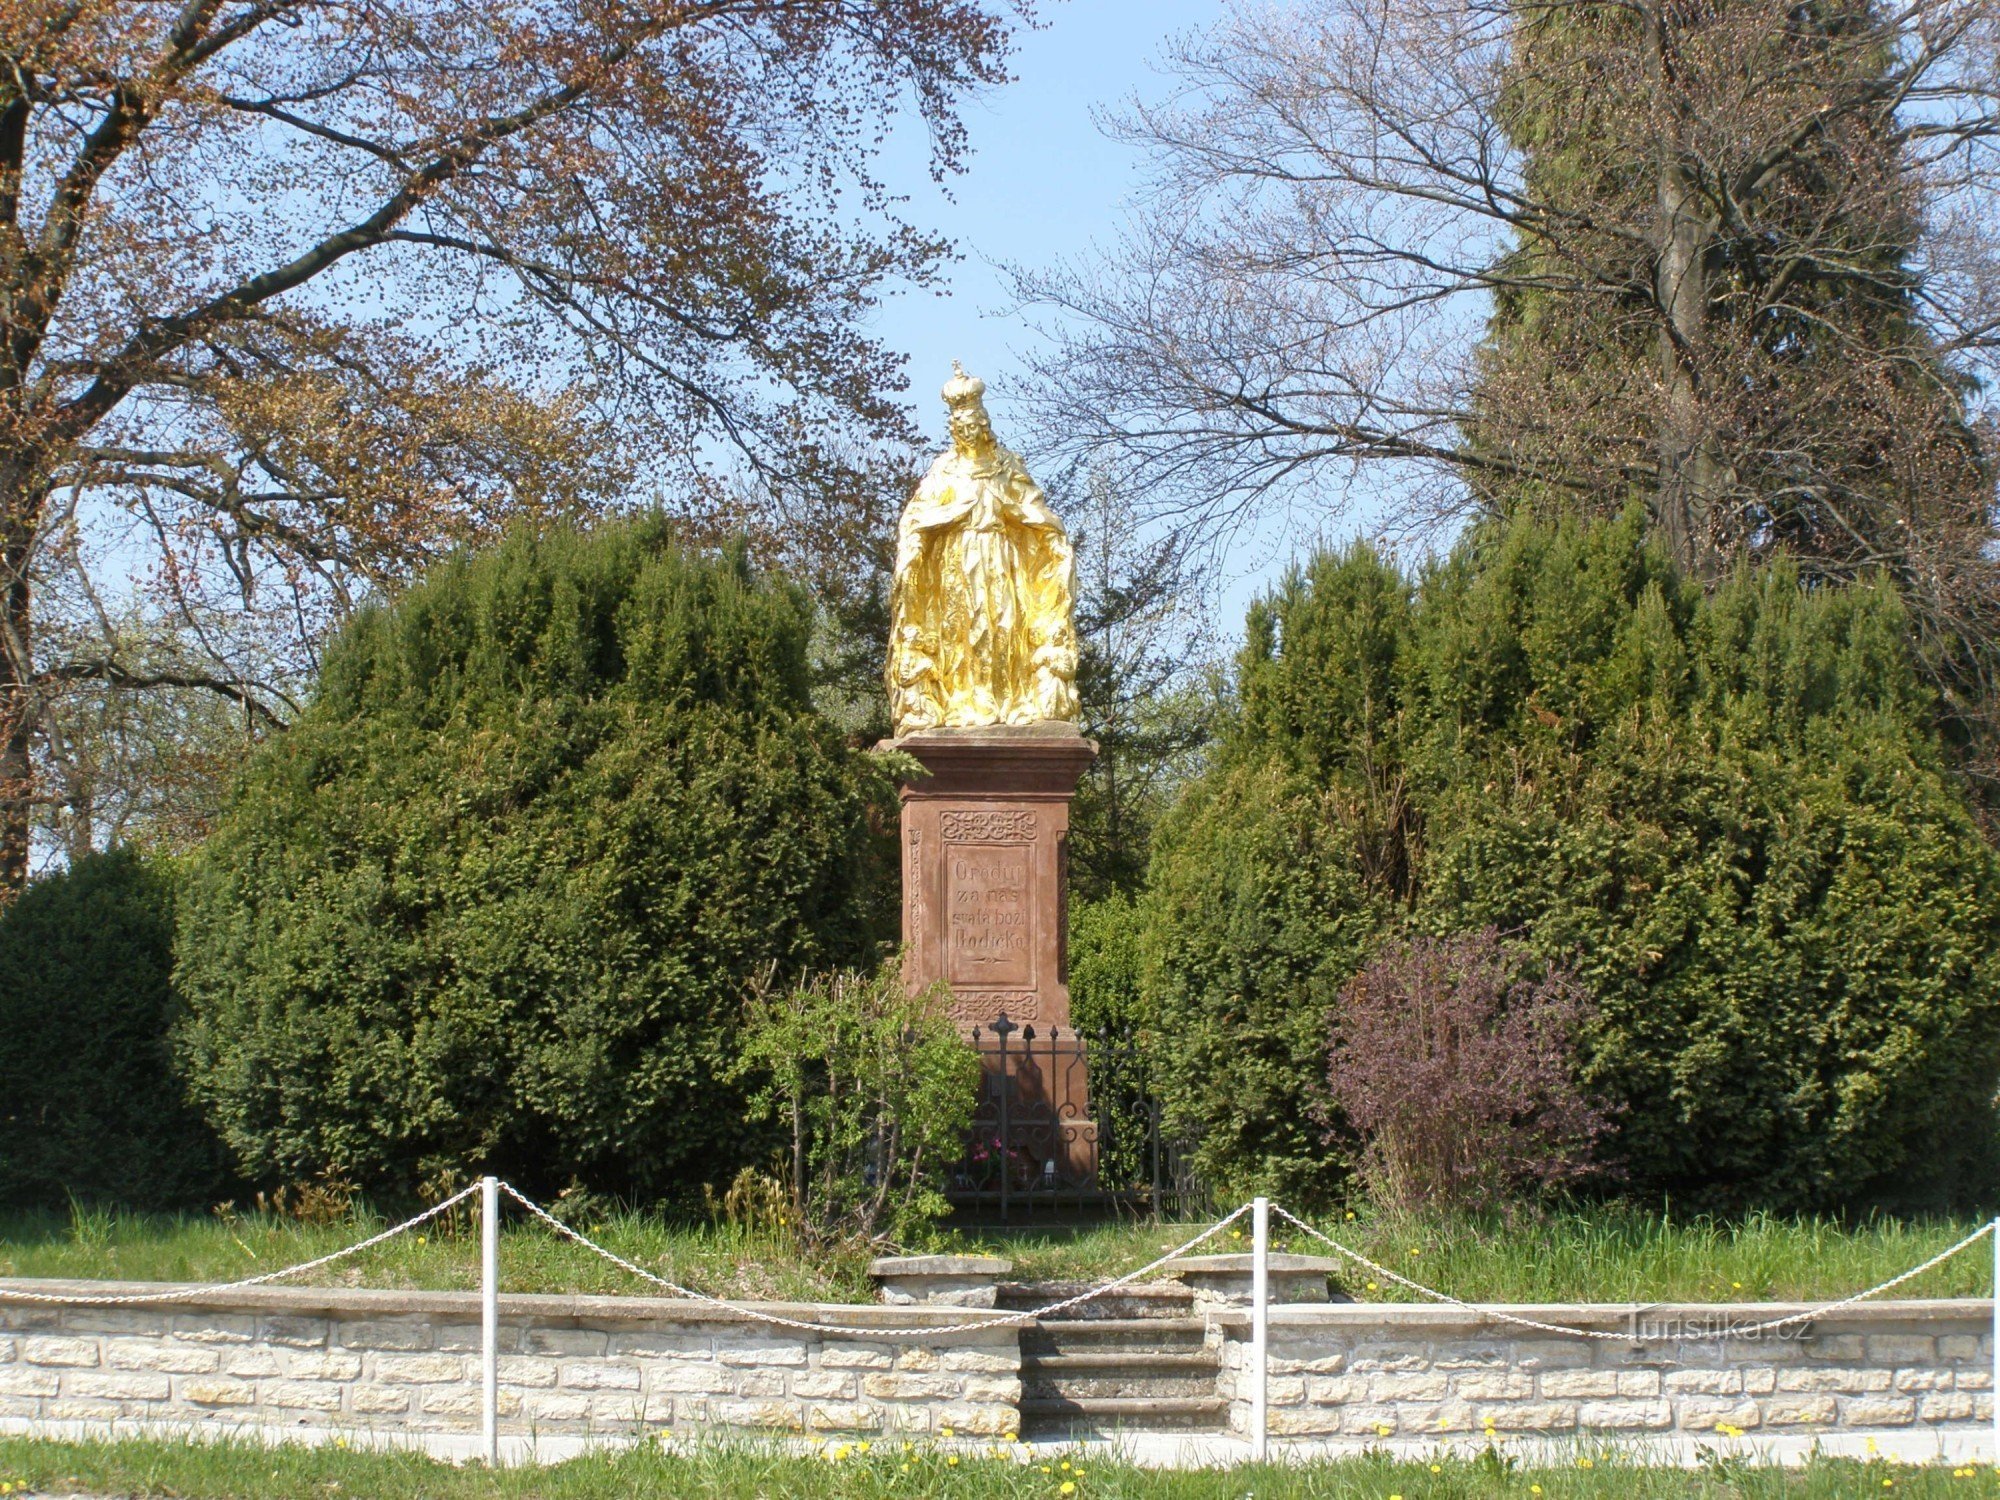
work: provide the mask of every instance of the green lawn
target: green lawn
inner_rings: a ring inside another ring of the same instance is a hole
[[[1977,1226],[1971,1221],[1882,1219],[1846,1226],[1825,1220],[1752,1216],[1741,1221],[1677,1220],[1631,1209],[1602,1207],[1510,1219],[1422,1221],[1334,1216],[1321,1225],[1355,1248],[1426,1283],[1477,1301],[1832,1299],[1872,1285],[1929,1257]],[[0,1275],[215,1282],[253,1275],[325,1253],[382,1227],[366,1215],[319,1226],[267,1215],[159,1217],[83,1213],[0,1216]],[[652,1214],[622,1212],[585,1226],[593,1236],[632,1260],[693,1288],[729,1297],[818,1301],[867,1300],[866,1253],[804,1257],[777,1238],[724,1225],[679,1225]],[[1191,1227],[1127,1224],[1083,1230],[1035,1229],[950,1233],[934,1248],[983,1249],[1013,1257],[1020,1278],[1096,1280],[1137,1267],[1191,1234]],[[476,1284],[477,1238],[471,1215],[459,1215],[313,1275],[311,1283],[423,1289],[470,1288]],[[507,1290],[643,1293],[650,1287],[536,1225],[511,1216],[502,1248],[502,1279]],[[1983,1242],[1901,1289],[1911,1296],[1986,1296],[1992,1291],[1992,1250]],[[1410,1295],[1357,1269],[1348,1288],[1364,1300],[1410,1300]],[[1277,1246],[1303,1252],[1319,1248],[1296,1231],[1274,1235]],[[1235,1229],[1203,1249],[1243,1250],[1248,1230]]]
[[[1451,1497],[1517,1497],[1521,1500],[1589,1500],[1593,1497],[1712,1497],[1959,1496],[2000,1492],[1995,1471],[1829,1461],[1787,1470],[1728,1461],[1693,1471],[1640,1467],[1601,1454],[1562,1468],[1528,1469],[1490,1460],[1395,1461],[1374,1456],[1308,1465],[1251,1466],[1205,1471],[1148,1471],[1084,1456],[1020,1459],[946,1454],[893,1442],[829,1447],[821,1458],[728,1446],[680,1457],[650,1449],[584,1458],[551,1467],[483,1471],[401,1453],[369,1453],[297,1446],[274,1448],[170,1442],[62,1443],[0,1438],[0,1483],[34,1492],[221,1500],[293,1500],[298,1497],[360,1496],[372,1500],[481,1500],[492,1496],[540,1500],[609,1500],[613,1497],[710,1497],[714,1500],[852,1500],[919,1496],[955,1500],[1354,1500],[1447,1500]]]

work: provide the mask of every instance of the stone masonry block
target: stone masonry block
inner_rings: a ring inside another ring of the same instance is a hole
[[[643,1358],[666,1358],[681,1362],[714,1359],[715,1339],[709,1334],[679,1333],[670,1334],[614,1332],[609,1336],[607,1353],[616,1356],[631,1356]]]
[[[47,1404],[46,1415],[50,1420],[91,1423],[107,1423],[117,1421],[125,1413],[117,1402],[80,1399],[60,1399]]]
[[[1402,1414],[1392,1405],[1356,1404],[1344,1407],[1338,1414],[1341,1419],[1341,1430],[1349,1434],[1383,1437],[1392,1436],[1400,1430]]]
[[[1940,1335],[1936,1342],[1936,1356],[1941,1362],[1956,1363],[1990,1360],[1989,1350],[1980,1337],[1973,1335]]]
[[[1299,1405],[1306,1400],[1306,1379],[1303,1375],[1267,1376],[1267,1401],[1270,1406]],[[1218,1383],[1218,1394],[1227,1394]]]
[[[938,1431],[948,1427],[958,1434],[976,1437],[1000,1437],[1018,1430],[1019,1418],[1017,1409],[1011,1405],[954,1402],[938,1407],[935,1412],[935,1425]]]
[[[948,1349],[941,1352],[942,1369],[953,1371],[984,1374],[1012,1374],[1019,1370],[1021,1362],[1017,1351],[1004,1353],[977,1349]],[[834,1347],[829,1346],[821,1362],[826,1369],[838,1367],[833,1359]]]
[[[59,1376],[54,1372],[15,1368],[0,1369],[0,1396],[28,1398],[54,1398],[59,1392]]]
[[[73,1368],[94,1368],[100,1364],[99,1342],[93,1338],[37,1336],[22,1341],[22,1357],[26,1363],[41,1366]]]
[[[560,1383],[567,1388],[583,1390],[637,1390],[640,1386],[640,1371],[636,1366],[603,1362],[592,1363],[565,1361],[561,1367]]]
[[[245,1378],[275,1377],[283,1374],[283,1365],[276,1350],[259,1346],[244,1348],[229,1348],[221,1352],[222,1373]]]
[[[862,1344],[828,1343],[821,1354],[820,1365],[826,1369],[888,1369],[894,1365],[894,1351],[886,1346]],[[946,1358],[977,1354],[981,1351],[965,1350],[948,1351]]]
[[[478,1390],[450,1389],[439,1387],[426,1387],[418,1392],[420,1410],[428,1415],[465,1419],[477,1419],[483,1417],[483,1393]],[[500,1391],[497,1395],[497,1410],[502,1418],[518,1416],[522,1408],[523,1398],[518,1392]]]
[[[1453,1380],[1454,1392],[1462,1399],[1480,1401],[1507,1401],[1531,1398],[1535,1393],[1535,1375],[1522,1371],[1483,1371],[1460,1374]],[[1546,1380],[1551,1377],[1546,1373],[1542,1378]],[[1548,1392],[1552,1396],[1560,1393]]]
[[[328,1342],[330,1327],[326,1319],[306,1317],[266,1316],[261,1323],[261,1342],[299,1348],[324,1348]]]
[[[137,1308],[133,1309],[83,1307],[62,1309],[60,1325],[65,1332],[81,1335],[122,1335],[157,1338],[166,1334],[170,1326],[170,1313],[156,1308]]]
[[[812,1403],[807,1410],[807,1423],[814,1431],[879,1432],[883,1429],[884,1407],[870,1402],[851,1402],[847,1403]]]
[[[942,1368],[942,1358],[938,1351],[920,1346],[913,1346],[902,1349],[897,1355],[894,1366],[898,1370],[914,1372],[932,1372]]]
[[[111,1368],[136,1371],[154,1371],[171,1374],[204,1374],[216,1372],[220,1366],[220,1354],[213,1349],[164,1343],[156,1344],[123,1339],[111,1341],[105,1348],[106,1362]]]
[[[537,1327],[526,1330],[521,1339],[520,1352],[527,1354],[584,1357],[602,1356],[607,1353],[609,1340],[606,1332],[584,1329],[552,1328]]]
[[[786,1373],[782,1370],[751,1369],[740,1372],[737,1378],[737,1395],[747,1398],[765,1398],[780,1397],[786,1395]]]
[[[1662,1385],[1665,1392],[1676,1395],[1700,1395],[1715,1396],[1736,1394],[1742,1391],[1742,1377],[1739,1370],[1670,1370],[1662,1376]]]
[[[611,1426],[626,1427],[635,1426],[643,1420],[644,1399],[638,1392],[620,1391],[598,1391],[589,1397],[591,1422],[600,1427]]]
[[[588,1420],[590,1413],[588,1397],[582,1393],[554,1392],[533,1392],[524,1397],[525,1412],[530,1420],[555,1423],[580,1423]]]
[[[1430,1352],[1426,1346],[1401,1346],[1374,1344],[1355,1349],[1348,1357],[1347,1368],[1355,1373],[1402,1373],[1428,1370],[1430,1366]]]
[[[1019,1404],[1022,1392],[1022,1383],[1018,1377],[972,1376],[966,1378],[958,1395],[960,1399],[974,1403],[996,1403]]]
[[[250,1344],[257,1338],[257,1321],[255,1317],[208,1313],[186,1313],[174,1315],[172,1336],[177,1340],[199,1344]]]
[[[90,1371],[67,1374],[62,1377],[63,1395],[79,1398],[143,1402],[165,1401],[171,1396],[171,1382],[165,1374]]]
[[[1910,1393],[1952,1389],[1953,1384],[1953,1372],[1947,1369],[1907,1369],[1894,1372],[1893,1387],[1897,1392]]]
[[[557,1383],[559,1367],[554,1361],[522,1356],[502,1356],[496,1362],[498,1379],[503,1384],[516,1387],[539,1388],[553,1387]]]
[[[343,1322],[335,1326],[334,1337],[341,1348],[378,1351],[420,1351],[432,1348],[434,1333],[428,1322],[409,1320],[385,1320],[372,1322]]]
[[[289,1355],[284,1360],[286,1376],[296,1380],[316,1380],[349,1381],[358,1378],[362,1372],[363,1362],[359,1355],[342,1351],[303,1350]]]
[[[1341,1411],[1337,1408],[1327,1408],[1309,1406],[1295,1409],[1271,1410],[1268,1414],[1268,1432],[1277,1436],[1316,1436],[1337,1433],[1341,1425]]]
[[[1915,1401],[1911,1397],[1871,1396],[1847,1397],[1841,1405],[1841,1418],[1844,1425],[1855,1427],[1884,1426],[1907,1426],[1915,1420]]]
[[[360,1384],[351,1390],[349,1399],[350,1409],[357,1415],[391,1415],[405,1413],[410,1409],[410,1391]]]
[[[653,1368],[647,1375],[648,1386],[654,1391],[664,1393],[707,1394],[735,1394],[739,1377],[730,1371],[711,1364],[675,1365]]]
[[[330,1383],[311,1381],[272,1381],[264,1386],[261,1394],[264,1404],[286,1410],[336,1412],[341,1409],[344,1386]]]
[[[800,1342],[757,1341],[718,1347],[718,1360],[724,1364],[740,1366],[799,1368],[808,1364],[807,1346]]]
[[[1494,1430],[1505,1432],[1555,1432],[1572,1430],[1577,1424],[1578,1407],[1572,1403],[1543,1401],[1484,1405],[1477,1407],[1475,1413],[1484,1427],[1489,1419]]]
[[[1784,1392],[1818,1392],[1846,1394],[1889,1391],[1892,1381],[1890,1371],[1875,1369],[1843,1369],[1826,1367],[1788,1369],[1777,1373],[1776,1382],[1777,1389]]]
[[[879,1400],[941,1399],[958,1396],[961,1382],[958,1376],[913,1374],[898,1372],[869,1373],[861,1378],[862,1395]]]
[[[810,1370],[793,1376],[791,1383],[791,1394],[799,1398],[840,1401],[852,1399],[856,1392],[857,1377],[852,1373],[835,1370]]]
[[[1662,1399],[1583,1400],[1576,1409],[1579,1428],[1592,1431],[1661,1430],[1673,1426],[1674,1414],[1672,1403]]]
[[[180,1392],[182,1400],[195,1405],[220,1407],[247,1406],[255,1404],[257,1397],[256,1385],[249,1381],[219,1378],[188,1378],[181,1381]]]
[[[785,1400],[734,1400],[716,1399],[709,1402],[709,1416],[713,1422],[725,1426],[778,1429],[791,1429],[801,1426],[801,1414],[792,1402]]]
[[[1807,1425],[1830,1426],[1835,1422],[1837,1415],[1837,1400],[1831,1395],[1793,1395],[1772,1398],[1764,1402],[1761,1408],[1764,1424],[1774,1427]]]
[[[1678,1424],[1685,1431],[1712,1431],[1724,1424],[1749,1430],[1761,1425],[1761,1407],[1754,1400],[1731,1400],[1714,1398],[1688,1397],[1677,1403]]]
[[[1306,1399],[1310,1404],[1332,1406],[1358,1401],[1366,1397],[1367,1381],[1359,1376],[1342,1375],[1335,1376],[1307,1377]]]
[[[1854,1364],[1858,1363],[1867,1355],[1863,1338],[1859,1333],[1838,1335],[1811,1335],[1804,1342],[1803,1352],[1807,1359]]]
[[[1888,1366],[1929,1364],[1937,1358],[1936,1340],[1928,1335],[1894,1334],[1870,1334],[1866,1340],[1867,1357],[1871,1363]]]
[[[1556,1370],[1544,1372],[1540,1377],[1540,1392],[1544,1397],[1561,1398],[1591,1398],[1618,1396],[1621,1371],[1593,1370]]]
[[[1919,1403],[1919,1415],[1921,1420],[1929,1423],[1968,1422],[1975,1419],[1976,1400],[1970,1393],[1953,1391],[1933,1391],[1922,1396]]]
[[[1367,1379],[1368,1400],[1380,1402],[1443,1400],[1450,1392],[1452,1378],[1442,1372],[1397,1372],[1370,1375]],[[1484,1374],[1460,1376],[1460,1380],[1487,1380],[1495,1377]]]
[[[456,1354],[410,1354],[406,1355],[381,1355],[375,1360],[373,1373],[376,1380],[388,1384],[422,1384],[456,1382],[466,1378],[466,1359]]]

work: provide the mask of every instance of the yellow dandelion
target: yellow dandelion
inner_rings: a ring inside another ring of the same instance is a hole
[[[959,1457],[955,1454],[948,1457],[947,1462],[948,1466],[958,1466],[960,1462]]]
[[[1376,1429],[1378,1435],[1383,1436],[1390,1435],[1392,1428],[1387,1424],[1378,1423]]]
[[[1593,1467],[1593,1460],[1587,1457],[1583,1457],[1578,1460],[1578,1467],[1584,1469],[1589,1469]]]
[[[946,1439],[950,1439],[954,1437],[954,1429],[948,1426],[940,1429],[940,1435]]]
[[[1366,1289],[1370,1291],[1375,1291],[1379,1289],[1377,1283],[1373,1281],[1366,1282]]]
[[[1065,1460],[1060,1463],[1060,1468],[1064,1471],[1069,1471],[1072,1466],[1070,1462]]]
[[[1429,1465],[1431,1473],[1437,1474],[1442,1472],[1440,1465],[1436,1464]]]
[[[843,1444],[833,1450],[832,1457],[834,1461],[841,1461],[848,1457],[851,1451],[849,1445]]]
[[[1356,1216],[1355,1212],[1351,1210],[1348,1210],[1345,1215],[1346,1220],[1351,1221],[1355,1220]]]
[[[1059,1488],[1059,1493],[1066,1496],[1075,1494],[1076,1486],[1073,1481],[1064,1481]]]

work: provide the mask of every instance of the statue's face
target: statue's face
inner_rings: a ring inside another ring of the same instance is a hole
[[[975,456],[992,447],[995,441],[989,418],[981,405],[969,404],[952,410],[949,419],[951,436],[956,451],[964,456]]]

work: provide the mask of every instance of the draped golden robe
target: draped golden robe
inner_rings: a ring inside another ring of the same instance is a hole
[[[922,729],[1077,720],[1077,647],[1073,624],[1074,558],[1067,534],[1017,455],[996,443],[976,458],[949,451],[935,462],[906,505],[899,527],[892,601],[892,629],[887,673],[892,715],[898,735]]]

